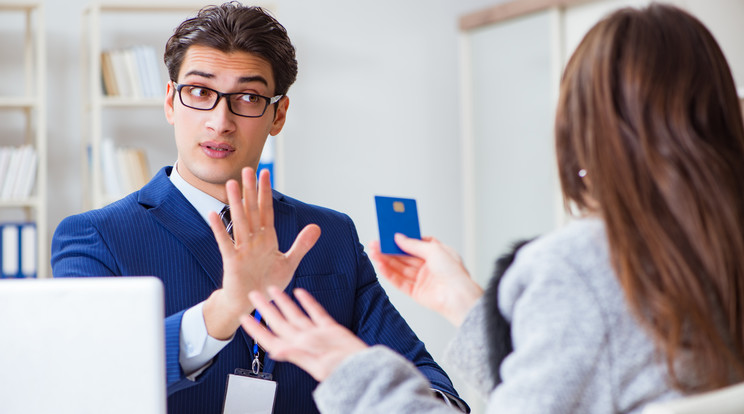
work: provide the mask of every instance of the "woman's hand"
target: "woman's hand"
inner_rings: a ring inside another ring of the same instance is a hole
[[[294,290],[294,295],[307,313],[307,315],[279,288],[272,286],[267,290],[275,305],[271,304],[261,292],[254,291],[249,294],[250,299],[271,330],[267,329],[248,315],[241,318],[243,329],[267,351],[274,360],[291,362],[306,371],[319,382],[328,377],[344,359],[367,348],[367,345],[350,331],[336,322],[308,292],[299,288]]]
[[[482,288],[471,279],[459,256],[453,249],[430,237],[419,240],[409,238],[401,234],[395,234],[395,242],[401,249],[412,256],[381,254],[379,242],[372,242],[369,246],[370,257],[376,262],[378,271],[384,276],[397,288],[421,304],[440,313],[456,326],[461,324],[469,310],[483,293]]]

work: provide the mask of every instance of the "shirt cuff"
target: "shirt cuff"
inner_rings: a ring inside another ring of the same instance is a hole
[[[212,359],[233,339],[235,335],[224,341],[216,339],[208,335],[203,315],[203,308],[204,302],[202,302],[185,311],[181,322],[180,337],[180,341],[179,362],[186,376],[192,381],[211,364]]]
[[[470,413],[470,407],[466,404],[460,399],[443,391],[436,389],[432,388],[431,390],[435,396],[442,401],[449,407],[455,408],[464,413]]]

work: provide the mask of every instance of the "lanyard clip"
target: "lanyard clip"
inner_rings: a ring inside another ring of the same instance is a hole
[[[261,367],[261,364],[259,360],[259,354],[255,352],[251,367],[253,375],[258,375],[259,372]]]

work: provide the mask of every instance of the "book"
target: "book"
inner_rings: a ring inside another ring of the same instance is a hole
[[[22,277],[31,278],[37,276],[37,243],[36,224],[28,222],[20,225],[20,273]]]
[[[11,156],[13,152],[13,147],[0,147],[0,192],[1,192],[7,175],[8,167]]]
[[[136,45],[132,47],[108,50],[101,53],[101,61],[102,81],[104,92],[107,96],[118,96],[138,98],[158,97],[162,96],[163,88],[159,65],[154,48],[148,45]]]
[[[28,198],[31,194],[35,182],[37,170],[38,156],[34,148],[30,146],[26,146],[23,151],[24,151],[20,172],[14,191],[14,198],[19,199]]]
[[[134,51],[132,48],[128,48],[121,51],[125,67],[126,77],[126,82],[128,83],[129,93],[128,97],[139,98],[143,96],[141,85],[139,79],[139,72]]]
[[[154,48],[150,46],[144,46],[143,52],[147,61],[147,77],[150,87],[151,97],[161,97],[164,93],[163,82],[161,78],[160,65]]]
[[[12,278],[33,277],[37,277],[37,243],[36,224],[32,222],[5,222],[0,224],[0,278]]]
[[[101,170],[103,177],[103,190],[106,195],[111,198],[120,198],[124,193],[123,186],[120,177],[120,171],[116,154],[116,149],[112,138],[103,138],[101,142]]]
[[[113,70],[116,87],[118,94],[117,96],[126,97],[131,97],[131,92],[129,86],[129,80],[128,71],[122,49],[109,50]]]
[[[0,199],[7,200],[15,198],[15,188],[21,174],[21,167],[24,160],[23,159],[26,155],[24,147],[14,148],[13,147],[9,162],[7,173],[4,180],[2,190],[0,193]]]
[[[147,58],[145,54],[145,46],[138,45],[132,47],[133,53],[137,64],[138,78],[143,97],[149,97],[153,96],[151,89],[151,85],[149,79],[148,67]]]
[[[104,87],[104,94],[107,96],[118,96],[119,94],[117,87],[115,75],[110,53],[109,51],[103,51],[101,54],[101,61],[102,75]]]

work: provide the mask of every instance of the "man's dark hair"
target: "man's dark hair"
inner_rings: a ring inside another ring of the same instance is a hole
[[[176,81],[185,55],[189,47],[196,45],[213,48],[225,53],[238,52],[246,52],[261,57],[271,65],[275,82],[275,95],[285,95],[297,77],[297,64],[294,47],[291,43],[286,30],[278,21],[262,8],[244,6],[237,2],[231,1],[218,6],[208,6],[201,9],[195,17],[186,20],[177,27],[165,46],[164,60],[171,80]]]

